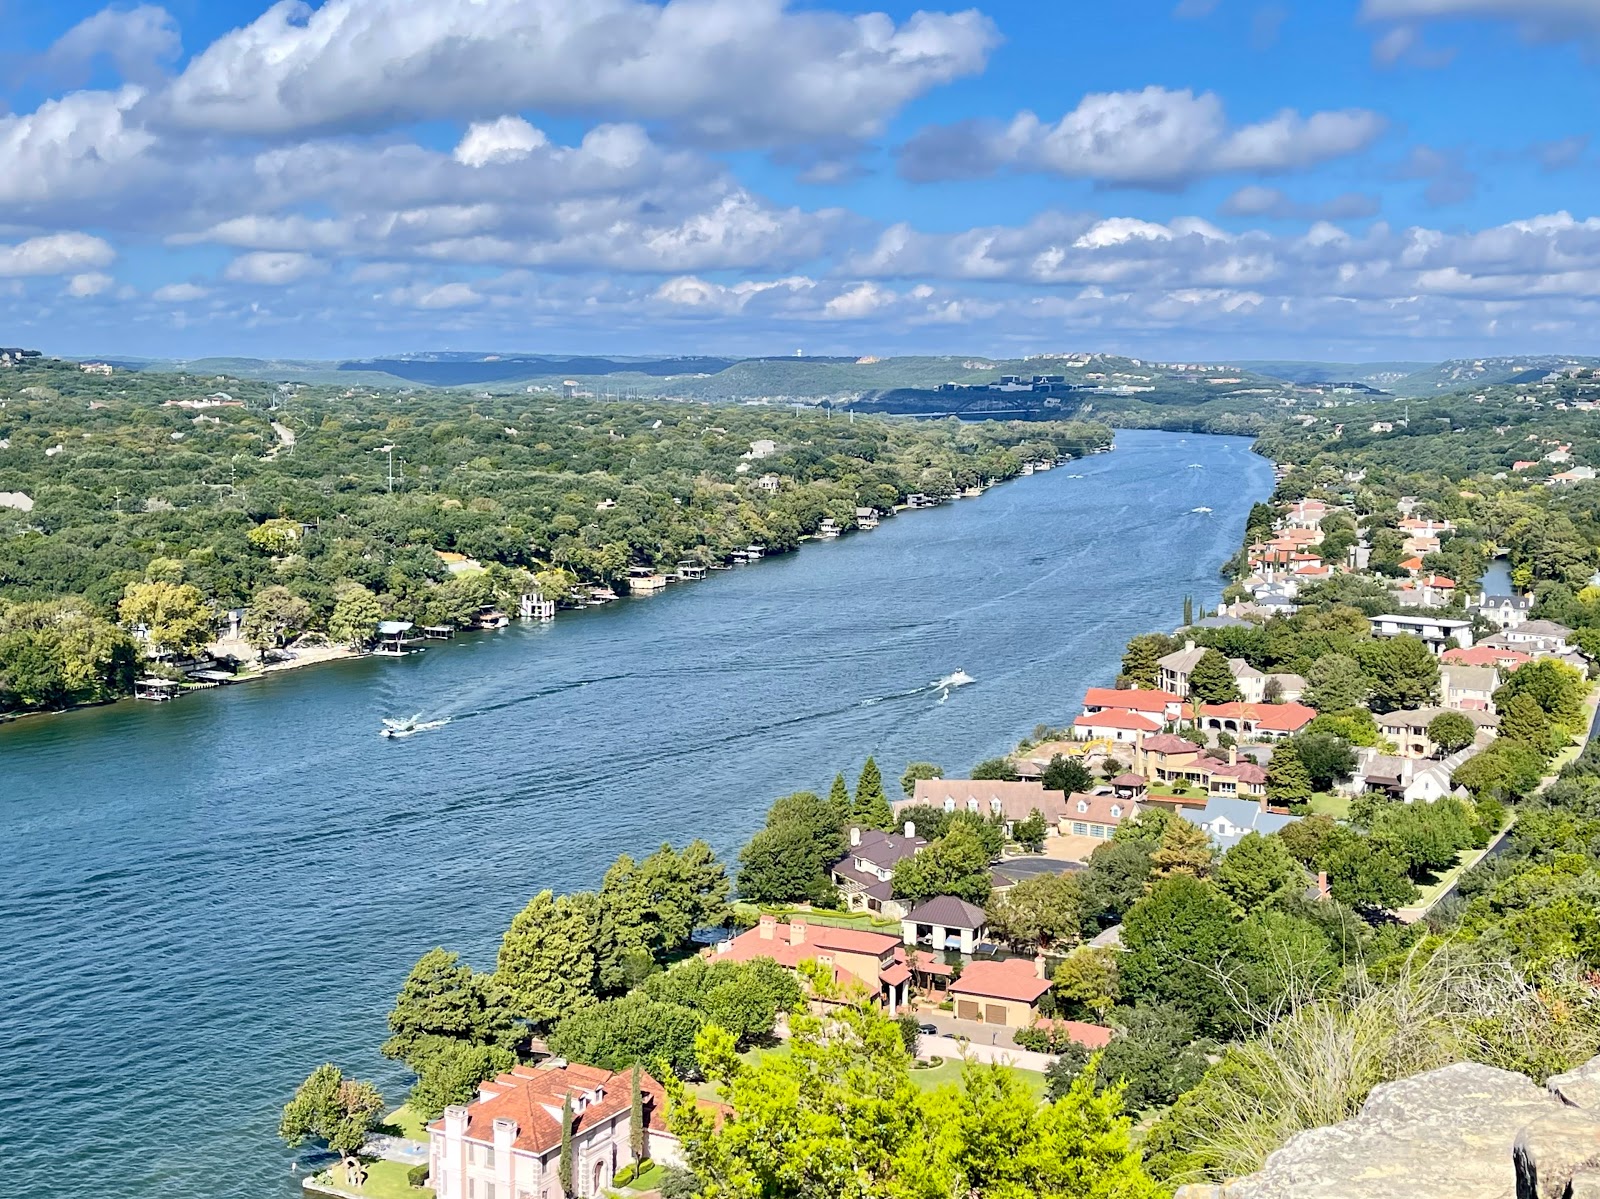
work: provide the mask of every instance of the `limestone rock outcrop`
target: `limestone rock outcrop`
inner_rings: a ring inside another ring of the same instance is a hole
[[[1268,1157],[1261,1171],[1225,1184],[1181,1187],[1176,1199],[1600,1199],[1600,1057],[1540,1087],[1523,1075],[1474,1063],[1461,1063],[1374,1088],[1358,1116],[1343,1123],[1300,1133]]]

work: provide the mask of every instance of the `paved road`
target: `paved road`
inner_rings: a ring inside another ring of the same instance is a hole
[[[919,1058],[938,1056],[946,1059],[968,1057],[979,1062],[997,1062],[1020,1069],[1044,1073],[1054,1060],[1052,1056],[1020,1049],[1012,1045],[999,1045],[986,1042],[969,1042],[945,1036],[932,1036],[924,1034],[919,1044]]]

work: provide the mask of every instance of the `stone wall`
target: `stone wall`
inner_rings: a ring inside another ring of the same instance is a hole
[[[1600,1199],[1600,1057],[1571,1072],[1553,1077],[1543,1089],[1522,1075],[1473,1063],[1461,1063],[1374,1088],[1358,1116],[1344,1123],[1299,1133],[1267,1158],[1262,1171],[1223,1185],[1193,1185],[1179,1188],[1176,1199]]]

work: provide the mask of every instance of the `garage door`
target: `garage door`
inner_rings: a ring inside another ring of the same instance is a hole
[[[961,1000],[957,1002],[956,1013],[958,1018],[970,1020],[982,1020],[980,1006],[977,1002],[968,1000]]]
[[[985,1023],[1005,1025],[1007,1021],[1007,1010],[1004,1005],[988,1004],[985,1011]]]

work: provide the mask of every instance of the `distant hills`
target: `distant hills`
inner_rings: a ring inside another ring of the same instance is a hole
[[[933,413],[973,405],[975,396],[950,395],[948,388],[987,387],[1006,377],[1060,376],[1074,399],[1050,405],[1053,409],[1132,409],[1173,405],[1240,412],[1271,406],[1291,406],[1331,394],[1384,394],[1408,399],[1474,387],[1535,381],[1554,371],[1600,364],[1600,358],[1553,355],[1462,359],[1433,364],[1413,361],[1331,362],[1249,360],[1230,363],[1157,363],[1109,354],[1081,353],[1010,359],[975,356],[831,357],[635,356],[473,352],[421,352],[374,358],[330,361],[220,357],[191,360],[110,360],[115,366],[333,386],[471,388],[490,392],[541,391],[729,402],[827,403],[879,411]]]

